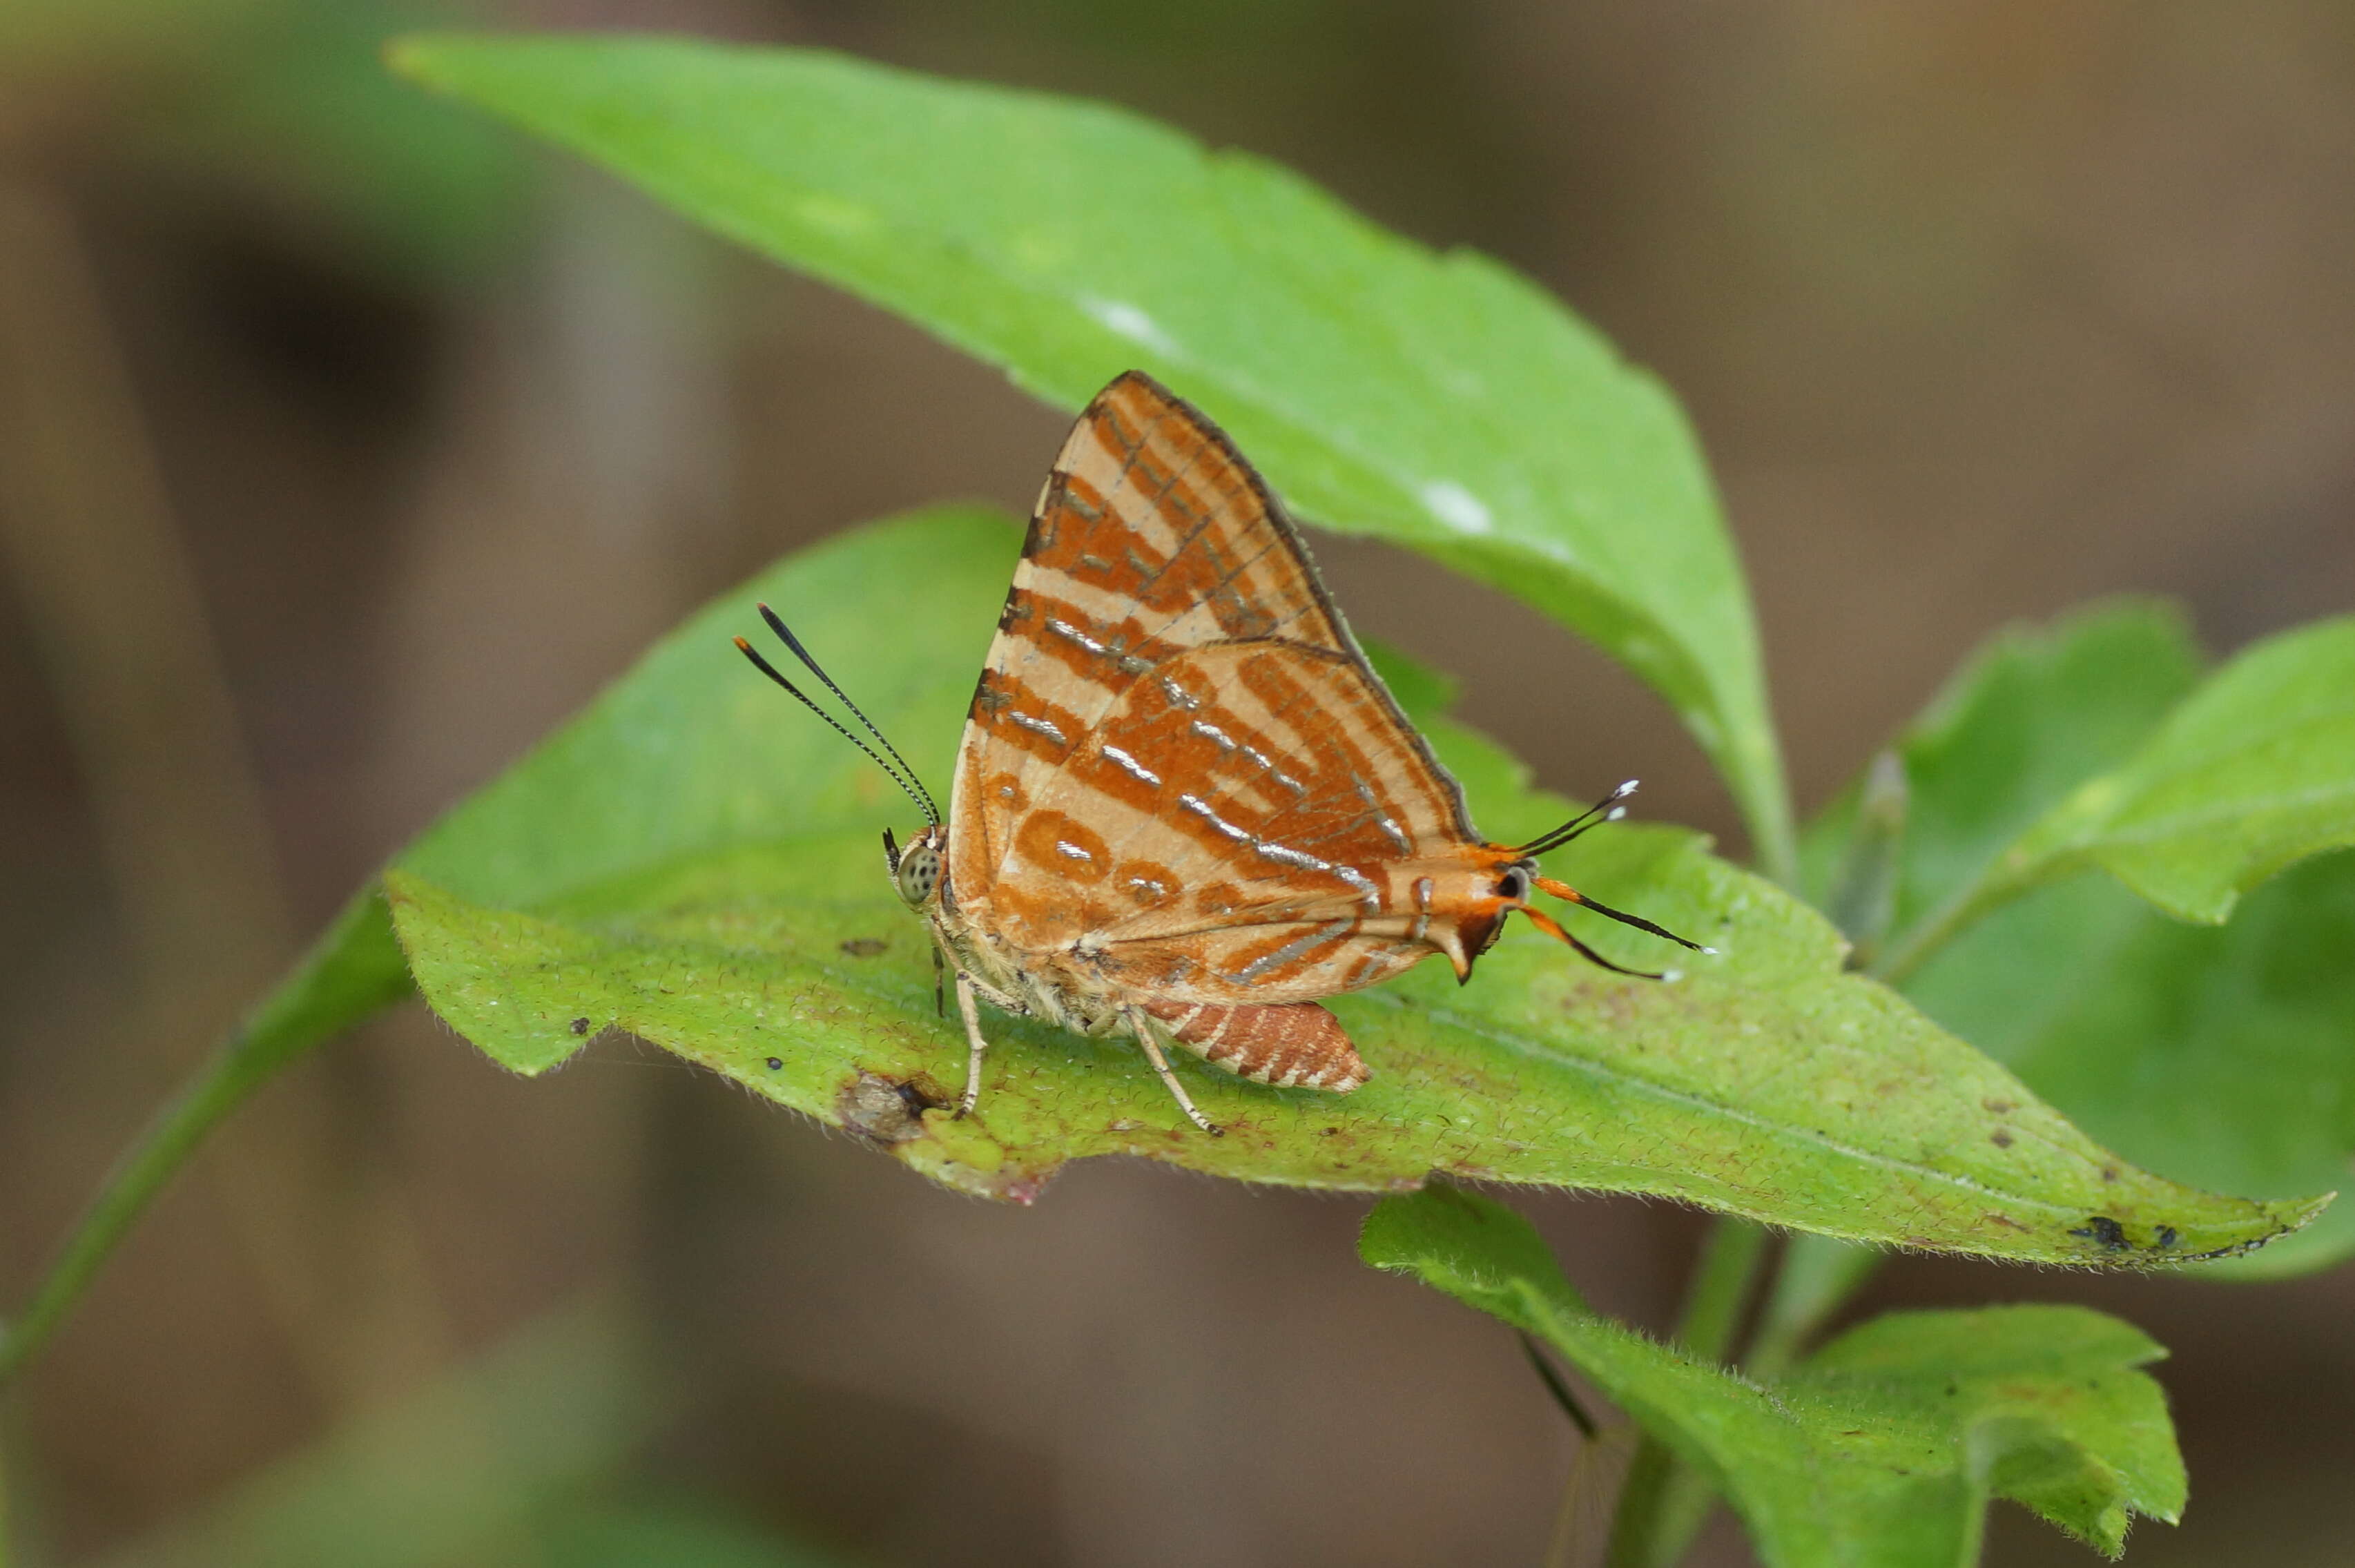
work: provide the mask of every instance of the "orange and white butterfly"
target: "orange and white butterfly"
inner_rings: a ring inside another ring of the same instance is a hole
[[[1437,953],[1465,980],[1513,911],[1598,964],[1617,970],[1529,901],[1536,889],[1691,948],[1698,945],[1539,874],[1536,857],[1621,814],[1633,781],[1584,814],[1518,848],[1485,842],[1471,826],[1461,793],[1366,662],[1275,497],[1214,423],[1143,373],[1125,373],[1097,396],[1077,421],[1042,491],[964,728],[946,822],[905,761],[764,604],[768,624],[883,748],[868,748],[739,638],[751,662],[872,756],[924,811],[928,825],[902,849],[885,833],[888,870],[899,895],[924,919],[953,982],[970,1051],[960,1116],[976,1104],[986,1046],[976,1002],[1095,1036],[1131,1035],[1190,1120],[1215,1136],[1164,1055],[1166,1039],[1247,1080],[1347,1093],[1369,1076],[1339,1022],[1317,999],[1378,983]]]

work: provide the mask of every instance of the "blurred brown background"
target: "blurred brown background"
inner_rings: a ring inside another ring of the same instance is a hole
[[[1096,0],[518,0],[452,16],[371,0],[13,0],[0,14],[0,1303],[16,1304],[109,1161],[228,1019],[401,839],[532,741],[697,601],[805,540],[905,504],[972,495],[1027,506],[1064,421],[910,328],[698,236],[613,185],[380,78],[376,40],[421,21],[646,27],[828,46],[942,72],[1099,95],[1290,162],[1408,234],[1489,250],[1535,275],[1672,382],[1698,421],[1752,571],[1802,808],[1820,803],[1994,625],[2125,588],[2180,594],[2217,650],[2355,601],[2355,10],[2332,3],[1861,5],[1261,0],[1136,7]],[[1498,1326],[1353,1262],[1359,1202],[1246,1189],[1135,1166],[1075,1169],[1030,1213],[962,1200],[649,1052],[604,1051],[537,1084],[505,1078],[413,1006],[314,1058],[246,1111],[156,1209],[4,1412],[12,1529],[23,1563],[301,1560],[236,1544],[258,1491],[520,1332],[529,1344],[591,1292],[626,1327],[551,1365],[577,1390],[628,1361],[649,1392],[639,1414],[538,1413],[501,1451],[495,1420],[411,1432],[406,1460],[449,1473],[397,1510],[405,1527],[535,1454],[555,1468],[451,1537],[447,1562],[1190,1563],[1535,1563],[1572,1452],[1568,1431]],[[2194,1482],[2187,1524],[2137,1534],[2134,1564],[2344,1564],[2355,1552],[2355,1274],[2254,1288],[1901,1262],[1867,1304],[2076,1298],[2120,1312],[2160,1338]],[[1642,773],[1646,812],[1739,836],[1699,756],[1645,692],[1529,613],[1381,547],[1320,545],[1355,624],[1462,674],[1468,712],[1573,794]],[[1597,1305],[1657,1328],[1669,1318],[1698,1221],[1657,1205],[1524,1196]],[[2094,1561],[2006,1507],[1990,1563]],[[524,1516],[590,1514],[655,1499],[601,1545],[562,1544]],[[612,1452],[560,1464],[541,1447],[595,1428]],[[1721,1520],[1706,1560],[1748,1560]]]

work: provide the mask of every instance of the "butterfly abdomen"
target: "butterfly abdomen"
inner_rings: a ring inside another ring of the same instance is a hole
[[[1173,1038],[1214,1065],[1249,1080],[1283,1087],[1308,1087],[1338,1093],[1351,1092],[1370,1076],[1336,1017],[1317,1004],[1235,1005],[1146,1003],[1144,1010],[1167,1029]]]

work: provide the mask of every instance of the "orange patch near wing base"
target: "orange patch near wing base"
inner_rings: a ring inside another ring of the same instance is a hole
[[[1103,838],[1085,824],[1058,812],[1041,811],[1023,817],[1017,837],[1017,848],[1032,864],[1049,875],[1077,883],[1096,883],[1111,873],[1113,859]]]

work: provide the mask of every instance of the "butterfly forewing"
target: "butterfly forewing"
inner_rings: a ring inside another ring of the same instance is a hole
[[[1515,848],[1479,840],[1457,787],[1395,705],[1324,592],[1294,529],[1253,471],[1209,421],[1137,371],[1114,379],[1081,415],[1042,492],[965,724],[946,824],[894,750],[765,605],[762,612],[792,651],[882,747],[871,749],[739,638],[751,662],[871,755],[915,800],[932,824],[903,849],[884,837],[895,888],[926,919],[954,987],[968,1047],[961,1117],[977,1105],[988,1042],[977,1010],[981,1003],[1095,1035],[1132,1036],[1188,1118],[1216,1135],[1166,1059],[1170,1040],[1259,1083],[1348,1093],[1369,1077],[1339,1021],[1316,1000],[1379,982],[1436,952],[1465,979],[1513,910],[1606,968],[1618,969],[1527,901],[1532,887],[1691,947],[1695,944],[1536,874],[1535,854],[1612,818],[1632,783],[1551,834]]]
[[[1215,428],[1145,377],[1116,380],[1081,418],[1044,491],[966,726],[951,816],[954,886],[962,915],[1022,954],[1084,955],[1092,976],[1124,991],[1196,1003],[1306,999],[1371,983],[1427,955],[1415,890],[1419,863],[1475,843],[1455,784],[1434,762],[1366,666],[1277,507]]]

